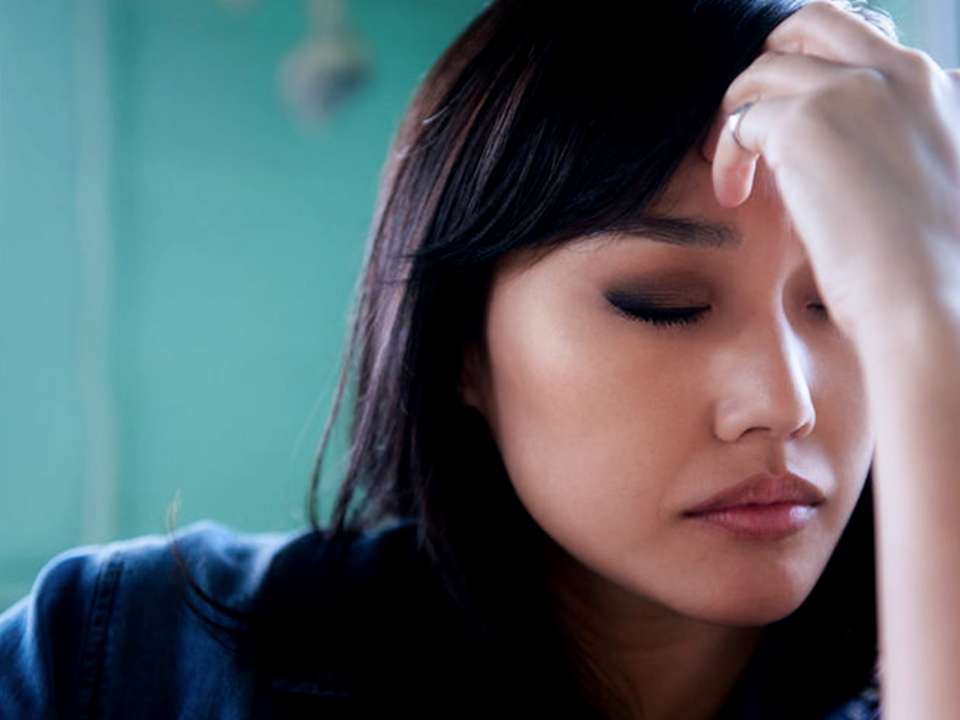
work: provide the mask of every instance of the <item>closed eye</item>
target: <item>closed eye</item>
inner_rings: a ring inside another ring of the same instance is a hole
[[[607,299],[617,312],[631,320],[641,321],[659,328],[681,327],[693,325],[703,320],[704,316],[711,310],[709,306],[674,307],[639,302],[612,293]],[[811,303],[808,307],[825,320],[829,320],[829,312],[825,305],[817,303]]]
[[[710,310],[710,306],[682,307],[670,307],[636,302],[622,297],[608,296],[608,300],[615,309],[621,314],[632,320],[638,320],[657,327],[664,327],[692,325],[700,321],[705,314]]]

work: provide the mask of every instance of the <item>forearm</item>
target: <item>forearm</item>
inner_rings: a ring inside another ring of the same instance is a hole
[[[910,317],[903,316],[859,344],[877,438],[873,477],[877,528],[879,625],[882,658],[883,720],[953,720],[960,717],[960,314],[940,302],[913,306]]]

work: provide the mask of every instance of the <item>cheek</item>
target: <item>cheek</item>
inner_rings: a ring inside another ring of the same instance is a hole
[[[817,438],[837,479],[838,505],[852,511],[871,462],[876,442],[864,380],[859,365],[852,352],[832,356],[829,373],[825,373],[823,386],[820,390],[817,411]]]
[[[677,514],[705,477],[715,486],[717,467],[748,451],[722,445],[714,433],[723,398],[751,399],[736,364],[719,374],[715,339],[671,338],[582,302],[580,307],[550,294],[549,283],[499,287],[488,305],[487,345],[490,373],[488,417],[511,480],[523,505],[548,536],[579,561],[610,580],[689,614],[733,622],[768,621],[795,607],[815,583],[858,496],[873,446],[861,376],[853,354],[838,345],[818,345],[808,372],[817,412],[816,433],[789,447],[789,464],[834,481],[830,511],[824,513],[816,530],[787,547],[791,551],[759,550],[693,529]],[[770,408],[747,404],[763,415]]]
[[[552,311],[549,303],[529,304],[505,294],[490,304],[488,343],[493,381],[492,391],[495,431],[508,473],[525,507],[549,534],[566,546],[587,542],[617,544],[616,538],[642,540],[658,530],[659,514],[670,478],[676,477],[693,444],[690,399],[681,391],[684,384],[671,377],[668,369],[677,365],[645,343],[640,329],[618,318],[599,320],[595,309]]]

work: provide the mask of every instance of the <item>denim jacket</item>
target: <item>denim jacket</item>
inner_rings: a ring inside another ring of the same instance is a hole
[[[357,538],[347,547],[333,547],[323,534],[308,532],[242,534],[212,522],[199,522],[178,531],[175,542],[185,566],[214,603],[200,603],[185,587],[168,537],[155,536],[73,549],[51,559],[40,573],[30,594],[0,615],[0,719],[56,718],[85,719],[220,718],[507,717],[534,716],[586,717],[588,712],[556,677],[539,686],[528,666],[521,682],[511,682],[511,648],[475,648],[416,548],[415,527],[407,521]],[[721,714],[725,720],[800,717],[790,713],[792,698],[769,698],[763,691],[769,649],[761,646]],[[816,720],[878,720],[877,689],[870,687],[824,714]],[[235,613],[256,610],[265,618],[254,651],[246,651],[236,632],[246,622]]]

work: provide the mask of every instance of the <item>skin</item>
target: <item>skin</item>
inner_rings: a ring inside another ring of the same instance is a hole
[[[827,2],[811,2],[775,29],[765,42],[764,51],[729,87],[703,150],[711,163],[715,195],[722,205],[734,208],[752,194],[754,171],[761,159],[774,177],[792,221],[807,250],[825,300],[838,325],[856,341],[863,357],[877,336],[887,333],[893,311],[908,325],[934,298],[960,308],[955,289],[960,281],[960,119],[960,69],[944,70],[922,51],[901,46],[865,22]],[[755,103],[739,120],[739,145],[730,131],[733,111],[749,100]]]
[[[874,476],[882,704],[884,720],[945,719],[960,717],[960,690],[956,669],[960,661],[960,575],[956,572],[960,558],[960,486],[958,482],[960,397],[956,382],[960,359],[960,90],[960,69],[946,70],[921,51],[902,46],[829,3],[817,2],[807,5],[772,32],[760,57],[729,87],[704,154],[712,160],[715,192],[724,206],[735,207],[753,191],[753,169],[761,159],[773,172],[790,214],[809,251],[821,289],[839,325],[855,339],[865,377],[877,442]],[[729,126],[728,114],[747,100],[756,102],[740,121],[739,143],[719,128]]]
[[[960,577],[956,572],[960,544],[957,423],[960,401],[955,381],[960,348],[960,70],[944,70],[923,53],[902,46],[829,2],[811,2],[773,31],[760,57],[730,86],[700,160],[687,158],[663,212],[726,220],[739,228],[746,241],[734,251],[695,250],[593,237],[539,258],[514,258],[499,271],[490,301],[485,350],[466,357],[464,399],[487,416],[520,499],[557,546],[552,571],[561,612],[580,636],[591,672],[613,676],[625,699],[612,716],[710,717],[748,657],[759,627],[796,609],[817,580],[855,503],[870,457],[874,454],[884,719],[955,718],[960,712],[956,667],[960,659]],[[815,481],[828,498],[810,525],[784,542],[747,543],[686,523],[679,513],[747,474],[788,469]],[[661,331],[628,321],[605,306],[604,290],[645,273],[665,274],[678,266],[708,278],[684,285],[678,305],[711,305],[703,324]],[[823,301],[835,323],[817,325],[804,314],[808,303]],[[728,116],[748,100],[755,103],[740,119],[738,145]]]
[[[516,256],[497,272],[488,307],[485,351],[471,357],[464,398],[487,417],[518,496],[555,545],[552,573],[561,612],[604,674],[616,677],[628,714],[642,705],[648,718],[711,717],[750,656],[761,627],[796,610],[818,580],[861,492],[874,447],[861,372],[851,341],[815,306],[821,302],[803,247],[791,230],[774,187],[768,182],[737,208],[721,208],[713,194],[710,164],[691,151],[656,210],[668,216],[694,216],[735,226],[743,236],[741,246],[705,249],[663,244],[641,236],[585,237],[540,257]],[[760,471],[792,471],[816,484],[827,498],[807,528],[783,540],[747,540],[683,517],[684,510]],[[712,306],[698,324],[661,328],[624,316],[604,297],[607,290],[645,287],[657,277],[666,293],[660,304],[676,307]]]

